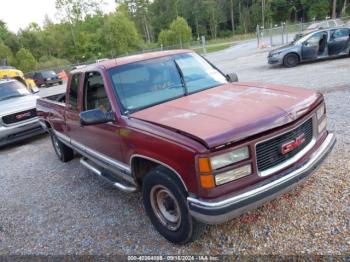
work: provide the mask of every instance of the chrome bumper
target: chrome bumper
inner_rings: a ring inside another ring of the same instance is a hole
[[[0,126],[0,146],[2,146],[22,140],[27,138],[41,134],[45,132],[42,128],[37,118],[31,120],[20,124],[16,124],[9,126]]]
[[[202,222],[209,224],[218,224],[223,223],[232,219],[251,209],[255,208],[261,205],[265,202],[269,201],[290,190],[297,185],[302,182],[316,170],[331,150],[334,145],[336,140],[334,134],[330,133],[316,151],[311,155],[309,159],[298,166],[285,171],[276,178],[265,181],[242,193],[237,194],[224,199],[216,200],[209,200],[199,199],[191,196],[187,198],[190,212],[193,217]]]

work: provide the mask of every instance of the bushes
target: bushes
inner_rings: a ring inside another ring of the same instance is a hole
[[[20,70],[24,72],[28,72],[36,68],[36,61],[34,57],[29,50],[25,49],[26,48],[22,48],[16,53],[17,66]]]
[[[44,56],[40,58],[36,68],[39,70],[53,68],[57,68],[66,66],[70,64],[69,60],[57,58],[52,56]]]
[[[177,18],[172,22],[169,29],[167,30],[162,30],[159,35],[158,40],[159,43],[166,46],[179,44],[182,47],[186,44],[190,42],[192,34],[192,31],[187,22],[184,18],[180,17]]]

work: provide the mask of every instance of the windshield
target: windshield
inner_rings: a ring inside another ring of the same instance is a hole
[[[57,74],[53,71],[44,71],[43,73],[42,71],[42,75],[44,78],[55,77],[56,75]]]
[[[10,81],[8,82],[0,83],[0,101],[16,97],[25,96],[30,94],[30,93],[23,84],[17,81]]]
[[[305,35],[296,41],[296,44],[303,44],[307,39],[308,41],[308,38],[314,33],[309,33]]]
[[[124,113],[130,113],[181,97],[226,83],[228,83],[224,75],[214,68],[200,56],[194,53],[186,53],[152,60],[142,61],[118,67],[110,70],[110,76],[112,80],[114,88],[118,95]]]

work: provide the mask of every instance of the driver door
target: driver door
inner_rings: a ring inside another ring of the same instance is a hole
[[[322,35],[321,31],[310,36],[302,45],[302,59],[305,60],[312,60],[316,59],[318,54],[320,41],[322,36]]]
[[[85,152],[92,157],[110,165],[114,165],[118,166],[122,158],[121,142],[122,136],[120,136],[121,130],[120,125],[117,122],[113,123],[106,123],[87,126],[81,126],[79,132],[80,139],[85,148]],[[101,109],[103,111],[108,112],[112,111],[111,101],[112,97],[109,97],[106,90],[105,81],[101,73],[96,71],[94,71],[85,73],[83,89],[82,104],[82,111],[97,109]]]

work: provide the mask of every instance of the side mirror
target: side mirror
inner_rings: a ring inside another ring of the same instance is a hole
[[[308,46],[310,44],[308,43],[310,42],[307,41],[303,42],[303,44],[304,46]]]
[[[79,114],[80,118],[80,122],[81,126],[85,126],[94,125],[111,122],[115,122],[116,121],[114,112],[104,112],[100,109],[92,109],[94,110],[90,110],[82,112]]]
[[[227,80],[231,83],[234,82],[238,82],[238,77],[236,73],[230,73],[226,75]]]

